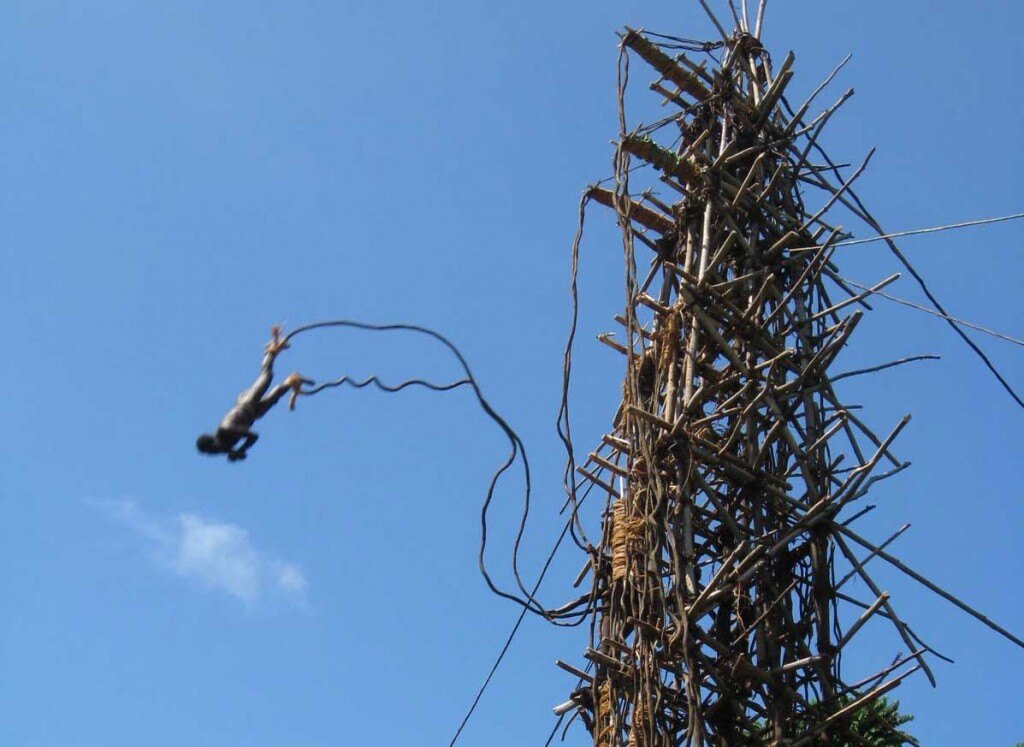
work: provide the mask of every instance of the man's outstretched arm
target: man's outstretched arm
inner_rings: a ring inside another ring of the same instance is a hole
[[[248,430],[244,435],[245,440],[242,445],[228,452],[228,457],[229,461],[236,461],[245,459],[247,450],[253,446],[257,441],[259,437],[257,433]]]

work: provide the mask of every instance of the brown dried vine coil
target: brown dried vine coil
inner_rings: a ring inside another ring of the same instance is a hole
[[[634,702],[631,725],[628,742],[629,747],[648,747],[648,741],[646,737],[645,726],[647,719],[647,710],[642,699],[638,698]]]
[[[610,681],[606,679],[598,685],[598,697],[596,701],[594,732],[594,741],[595,747],[612,747],[614,731],[614,712]]]
[[[644,521],[642,517],[630,515],[626,503],[622,498],[613,503],[612,514],[611,547],[612,551],[612,581],[619,581],[625,579],[629,574],[629,557],[631,553],[635,553],[641,544]]]

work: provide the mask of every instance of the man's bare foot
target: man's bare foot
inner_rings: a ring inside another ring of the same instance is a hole
[[[292,389],[289,399],[289,410],[294,411],[297,398],[300,394],[305,394],[300,390],[303,384],[313,385],[315,382],[311,379],[303,377],[297,373],[293,373],[285,380],[284,384]]]
[[[285,340],[280,339],[282,330],[279,324],[271,326],[272,340],[266,345],[265,349],[267,353],[275,355],[281,352],[281,350],[289,348],[290,344]]]
[[[307,384],[311,385],[315,383],[313,379],[306,378],[302,376],[299,373],[295,372],[288,376],[284,383],[286,386],[290,386],[294,390],[298,390],[302,384]]]

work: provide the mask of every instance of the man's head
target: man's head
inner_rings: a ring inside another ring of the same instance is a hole
[[[208,434],[202,434],[197,439],[196,446],[199,451],[205,454],[213,455],[222,453],[225,451],[215,436]]]

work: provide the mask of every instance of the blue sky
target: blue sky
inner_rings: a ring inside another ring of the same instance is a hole
[[[563,339],[568,325],[568,254],[580,189],[610,171],[616,30],[626,23],[687,37],[711,37],[697,3],[559,3],[181,2],[9,0],[0,9],[1,250],[4,270],[0,309],[7,320],[0,537],[0,742],[36,746],[446,744],[517,612],[488,592],[476,569],[480,500],[505,443],[467,393],[334,391],[267,416],[259,443],[245,463],[199,458],[192,445],[255,374],[269,326],[338,317],[431,324],[462,346],[492,402],[522,434],[536,468],[536,511],[524,552],[526,574],[534,574],[559,530],[561,451],[554,434]],[[858,89],[826,138],[836,158],[858,162],[873,144],[880,148],[859,191],[892,231],[1022,210],[1020,6],[1009,1],[862,3],[776,3],[764,37],[777,56],[797,50],[795,93],[810,91],[849,51],[856,55],[826,98]],[[881,537],[908,520],[915,526],[894,548],[906,561],[1021,634],[1023,623],[1019,439],[1023,415],[940,321],[880,301],[839,362],[852,368],[925,351],[944,356],[844,388],[879,431],[914,413],[897,448],[915,467],[879,487],[864,533]],[[914,679],[897,692],[925,745],[1008,745],[1024,738],[1018,683],[1024,653],[881,565],[875,576],[917,631],[958,663],[938,666],[939,688]],[[1024,223],[904,240],[904,248],[952,312],[1020,336]],[[460,743],[470,745],[542,744],[572,682],[552,661],[579,661],[583,637],[529,621]],[[621,268],[612,219],[594,210],[583,249],[581,333],[574,407],[580,449],[600,437],[615,408],[622,364],[593,340],[621,304]],[[296,341],[280,365],[310,375],[457,376],[455,363],[424,339],[334,331]],[[520,487],[512,480],[498,495],[492,562],[504,581]],[[848,276],[868,282],[896,271],[881,244],[844,249]],[[561,555],[541,596],[551,603],[566,599],[582,557]],[[1024,356],[1018,347],[981,340],[1015,386],[1024,389]],[[879,629],[853,668],[891,659],[897,645]],[[894,292],[921,298],[906,279]]]

